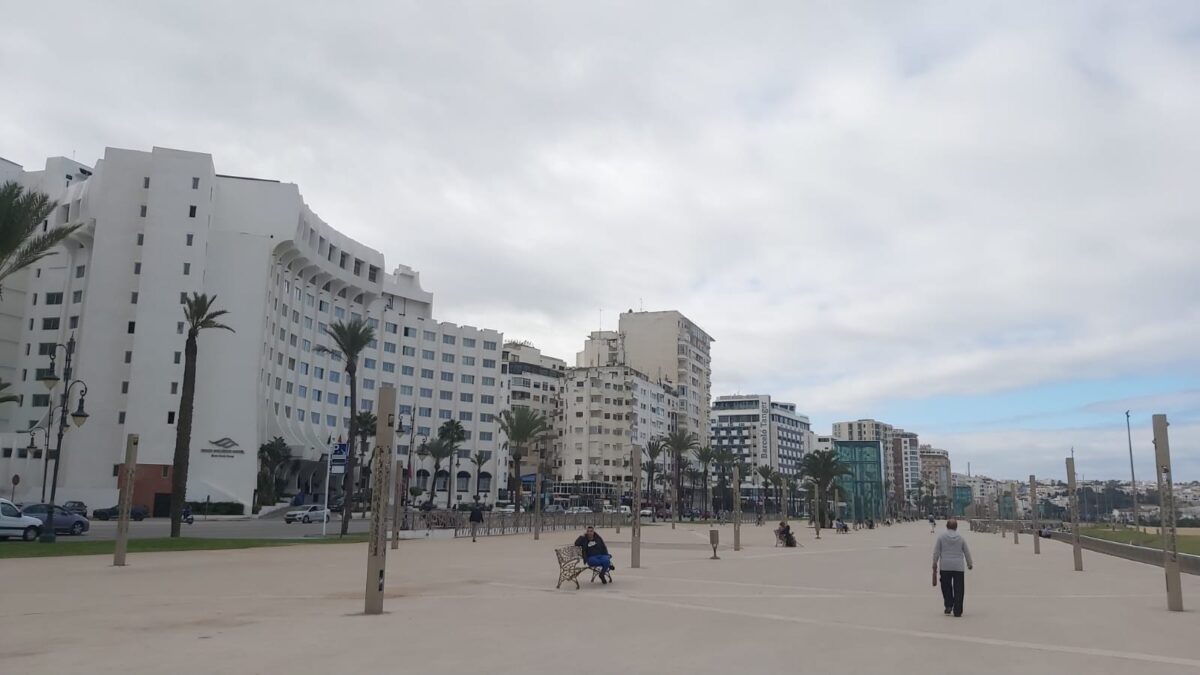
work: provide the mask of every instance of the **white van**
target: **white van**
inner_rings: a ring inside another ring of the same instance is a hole
[[[38,536],[42,526],[42,521],[37,518],[23,515],[20,510],[13,503],[6,499],[0,498],[0,540],[5,540],[14,536],[19,536],[25,541],[34,541]]]

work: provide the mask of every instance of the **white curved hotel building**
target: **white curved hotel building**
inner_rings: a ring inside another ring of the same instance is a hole
[[[40,500],[45,453],[30,449],[30,428],[45,427],[53,414],[49,445],[54,447],[58,415],[52,412],[64,384],[48,395],[37,371],[47,367],[55,344],[77,339],[74,377],[86,382],[88,423],[65,433],[57,501],[79,499],[96,508],[117,502],[116,465],[122,462],[126,433],[140,434],[135,501],[161,511],[168,498],[185,335],[181,298],[195,291],[215,295],[233,331],[202,331],[187,499],[252,503],[256,487],[258,446],[282,435],[295,458],[286,472],[289,490],[321,494],[328,440],[346,436],[350,412],[344,363],[315,352],[315,346],[332,344],[323,329],[331,322],[362,316],[376,328],[376,338],[359,362],[360,408],[374,411],[376,391],[385,383],[396,386],[402,419],[414,430],[397,436],[396,459],[407,468],[411,449],[450,418],[461,422],[468,435],[456,467],[444,467],[436,483],[438,500],[468,501],[477,492],[488,502],[495,500],[508,468],[496,417],[507,402],[501,372],[501,332],[434,321],[431,294],[421,288],[418,272],[401,264],[388,273],[381,253],[351,239],[324,223],[304,202],[295,184],[217,174],[209,154],[155,148],[149,152],[109,148],[93,169],[59,157],[48,160],[45,171],[30,172],[0,161],[0,181],[12,179],[50,194],[60,205],[46,225],[83,223],[65,249],[6,282],[0,312],[0,375],[23,400],[0,405],[0,480],[6,490],[18,474],[17,500]],[[433,466],[412,454],[418,481],[426,481]],[[467,460],[479,450],[488,457],[482,470]],[[47,435],[37,430],[32,446],[45,447]]]

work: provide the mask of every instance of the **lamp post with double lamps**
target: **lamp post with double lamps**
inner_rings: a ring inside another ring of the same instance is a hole
[[[53,544],[56,540],[54,520],[57,482],[63,441],[66,430],[66,423],[72,389],[77,385],[81,388],[77,409],[69,415],[77,428],[86,422],[88,415],[84,409],[85,399],[88,389],[86,384],[81,380],[72,380],[72,360],[76,343],[73,334],[66,344],[57,343],[51,355],[50,367],[41,380],[49,391],[53,391],[61,379],[55,374],[56,351],[60,348],[65,351],[63,374],[61,381],[65,383],[58,406],[59,420],[54,460],[46,522],[40,536],[40,542]],[[52,418],[52,413],[47,420]]]

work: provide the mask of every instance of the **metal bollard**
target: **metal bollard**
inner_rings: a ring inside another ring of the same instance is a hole
[[[710,543],[713,549],[713,554],[711,558],[713,560],[718,560],[717,550],[719,545],[719,530],[715,529],[710,529]]]

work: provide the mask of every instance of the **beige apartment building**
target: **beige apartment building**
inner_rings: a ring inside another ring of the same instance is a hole
[[[644,450],[649,439],[666,435],[670,430],[679,405],[676,392],[630,367],[621,365],[567,368],[562,385],[561,446],[551,464],[550,474],[555,478],[554,497],[557,502],[595,506],[606,502],[615,505],[621,496],[631,490],[633,477],[630,468],[631,453],[634,447]],[[670,458],[664,455],[657,460],[660,472],[671,470]]]
[[[694,433],[703,441],[708,436],[711,393],[711,345],[714,339],[679,311],[669,310],[652,312],[625,312],[619,316],[618,331],[595,331],[589,337],[582,352],[577,353],[577,366],[605,366],[624,365],[633,368],[650,381],[659,382],[676,393],[680,404],[677,413],[677,425]]]

